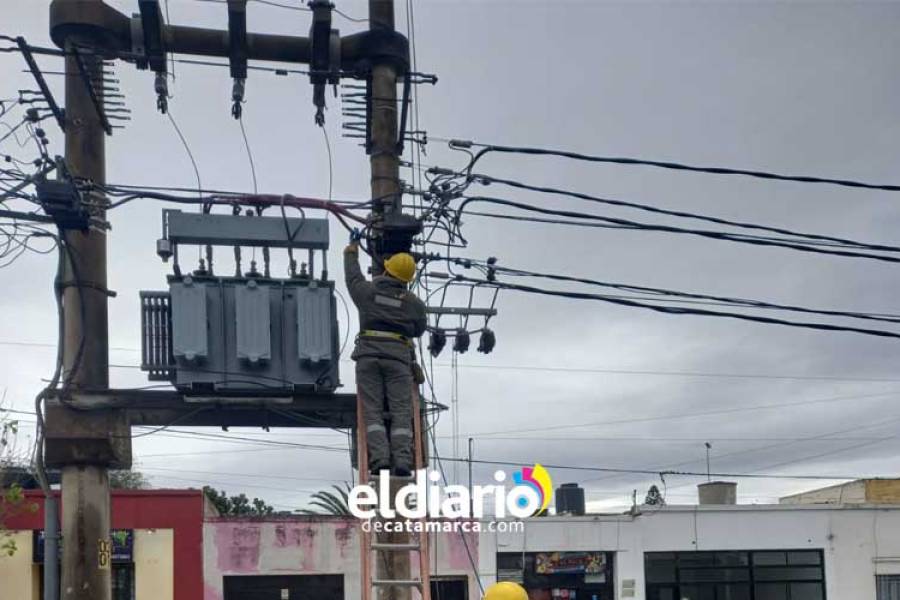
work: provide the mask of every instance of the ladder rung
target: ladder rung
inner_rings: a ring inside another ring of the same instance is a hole
[[[370,547],[374,550],[393,551],[416,551],[420,550],[420,545],[417,543],[372,543]]]
[[[419,580],[377,580],[372,580],[372,586],[387,586],[410,587],[420,587],[423,583]]]

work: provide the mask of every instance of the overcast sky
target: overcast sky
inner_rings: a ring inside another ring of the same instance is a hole
[[[419,89],[421,123],[432,137],[425,163],[458,167],[462,157],[437,140],[451,138],[896,183],[900,145],[899,4],[895,2],[456,2],[427,0],[415,5],[418,70],[439,75],[439,84]],[[487,356],[471,352],[460,357],[458,405],[462,454],[471,435],[477,458],[588,467],[705,471],[705,441],[712,443],[712,470],[727,473],[859,476],[897,474],[900,341],[688,316],[669,316],[611,305],[503,292],[498,303],[496,352]],[[614,281],[836,309],[895,313],[900,286],[896,265],[655,233],[533,225],[472,217],[464,225],[470,247],[460,253],[477,259],[493,255],[508,266]],[[900,222],[898,194],[493,154],[479,164],[480,172],[665,207],[893,245]],[[213,486],[260,496],[285,509],[304,505],[308,492],[350,478],[349,454],[186,439],[161,433],[134,440],[136,466],[159,487]],[[243,114],[262,192],[327,197],[329,177],[324,137],[314,124],[308,79],[251,72]],[[54,256],[26,255],[2,271],[0,305],[0,381],[11,407],[26,411],[52,369],[56,327],[51,289]],[[118,297],[110,301],[112,381],[117,387],[147,383],[139,369],[139,289],[164,289],[166,269],[155,254],[161,204],[141,200],[110,213],[109,280]],[[196,158],[204,187],[252,191],[252,179],[238,125],[231,117],[228,69],[176,64],[170,107]],[[113,183],[196,186],[194,172],[170,121],[156,112],[152,75],[123,63],[116,67],[134,119],[107,141],[108,180]],[[340,106],[332,99],[326,126],[334,156],[334,198],[368,199],[368,160],[355,141],[341,138]],[[582,482],[595,508],[618,509],[661,479],[645,475],[612,475],[550,468],[555,483]],[[6,0],[3,32],[49,46],[46,0]],[[310,14],[251,2],[248,20],[251,31],[307,35]],[[740,479],[740,502],[764,502],[835,480]],[[654,222],[675,221],[492,186],[490,194],[548,206]],[[169,1],[171,22],[226,28],[225,6],[191,0]],[[346,437],[330,432],[232,430],[235,435],[346,446]],[[0,54],[1,98],[32,86],[18,54]],[[695,503],[698,476],[666,476],[669,503]],[[449,351],[436,364],[437,400],[450,404]],[[451,414],[444,414],[438,426],[441,455],[453,456]],[[333,223],[331,265],[337,278],[345,233]],[[337,1],[337,7],[353,17],[365,17],[365,2]],[[46,122],[53,149],[61,154],[62,134]],[[353,390],[352,364],[344,362],[341,374],[347,390]],[[364,25],[335,18],[344,35]],[[109,2],[125,13],[137,10],[136,1]],[[8,139],[1,151],[32,158]],[[405,2],[398,2],[397,23],[405,31]],[[475,468],[476,479],[486,480],[494,468]],[[43,58],[46,70],[61,69],[59,60]],[[50,75],[53,88],[62,99],[61,78]]]

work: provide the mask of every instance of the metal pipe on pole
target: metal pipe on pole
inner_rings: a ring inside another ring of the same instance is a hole
[[[59,523],[58,502],[56,496],[51,492],[46,495],[44,503],[44,545],[43,600],[60,600],[59,589]]]

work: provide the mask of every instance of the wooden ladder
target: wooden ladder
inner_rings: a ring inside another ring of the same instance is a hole
[[[416,520],[419,524],[419,531],[411,533],[408,541],[394,542],[373,540],[373,533],[360,526],[361,570],[361,600],[373,600],[373,590],[406,588],[418,590],[420,600],[431,600],[430,587],[429,542],[426,530],[426,518]],[[411,566],[413,554],[417,555],[419,565],[418,578],[402,579],[373,579],[372,572],[377,561],[383,554],[408,553]],[[360,485],[368,485],[369,479],[367,440],[366,427],[361,396],[357,392],[357,465]],[[413,436],[415,467],[412,477],[420,470],[425,468],[422,422],[418,389],[415,385],[412,391],[412,404]],[[425,502],[425,498],[419,498],[419,502]],[[398,520],[403,518],[397,515]]]

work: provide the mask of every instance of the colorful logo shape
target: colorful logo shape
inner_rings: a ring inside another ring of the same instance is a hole
[[[524,486],[533,490],[537,495],[538,500],[536,513],[546,510],[552,499],[553,490],[551,477],[545,468],[540,463],[535,463],[534,467],[523,467],[520,471],[513,473],[513,481],[518,486]],[[524,507],[528,501],[525,497],[521,497],[516,500],[520,505]]]

